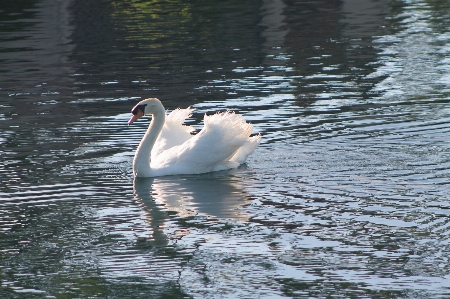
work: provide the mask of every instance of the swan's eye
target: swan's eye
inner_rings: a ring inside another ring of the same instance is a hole
[[[139,110],[144,114],[145,114],[145,107],[148,105],[146,104],[140,104],[142,105],[138,105],[131,111],[133,115],[137,115],[137,114]]]

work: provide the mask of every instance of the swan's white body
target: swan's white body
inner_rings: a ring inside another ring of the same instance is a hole
[[[182,125],[185,119],[189,117],[193,109],[179,109],[172,111],[167,117],[164,107],[158,99],[146,99],[137,104],[132,111],[134,115],[130,120],[129,125],[143,115],[152,115],[152,120],[137,149],[133,162],[133,172],[136,177],[149,177],[182,174],[197,174],[234,168],[245,162],[247,158],[260,143],[261,135],[250,137],[252,130],[252,125],[246,122],[242,116],[229,111],[204,117],[205,126],[197,135],[191,135],[192,127]]]

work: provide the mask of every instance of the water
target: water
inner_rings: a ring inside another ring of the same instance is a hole
[[[0,298],[450,298],[449,270],[450,228],[450,156],[449,152],[450,96],[450,6],[447,1],[230,1],[57,1],[42,0],[3,5],[0,11],[0,144],[0,232]],[[196,110],[189,124],[200,127],[203,114],[230,108],[244,115],[263,136],[263,142],[242,168],[202,175],[132,180],[131,163],[134,151],[148,123],[144,120],[127,127],[131,107],[142,97],[160,97],[168,109],[192,105]]]

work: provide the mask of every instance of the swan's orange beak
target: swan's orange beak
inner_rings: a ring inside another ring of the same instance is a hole
[[[130,125],[135,121],[137,120],[145,114],[140,110],[137,110],[135,115],[134,113],[133,116],[129,119],[128,124],[129,125]]]

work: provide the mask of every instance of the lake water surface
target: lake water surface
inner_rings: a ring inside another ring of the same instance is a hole
[[[0,6],[0,298],[450,298],[450,3],[445,0],[328,0],[306,1],[258,0],[203,1],[41,0],[37,1],[14,1]],[[229,109],[244,115],[254,126],[254,132],[263,134],[262,143],[242,168],[200,175],[173,176],[133,180],[131,166],[134,152],[147,126],[147,119],[127,127],[131,107],[145,97],[159,97],[168,110],[192,105],[196,110],[189,124],[201,129],[203,114]]]

